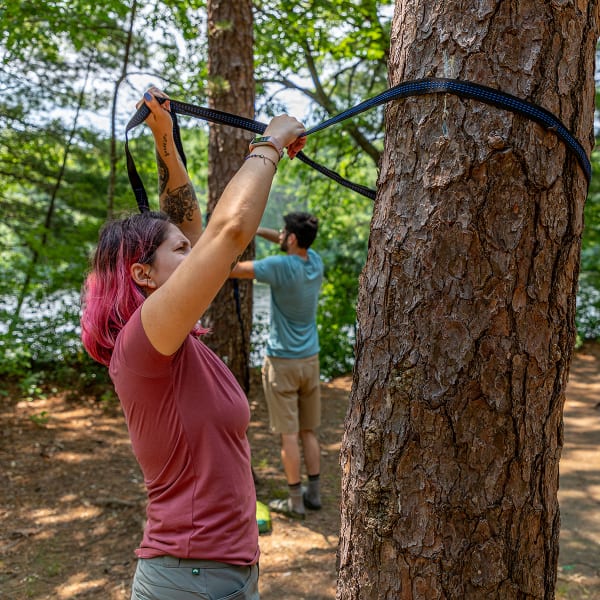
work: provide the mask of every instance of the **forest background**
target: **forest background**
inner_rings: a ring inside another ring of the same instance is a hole
[[[106,382],[106,371],[87,357],[79,341],[79,294],[99,229],[106,218],[137,210],[127,176],[123,149],[125,126],[145,88],[155,83],[175,99],[205,106],[210,88],[224,83],[208,76],[206,3],[198,0],[137,2],[116,0],[28,1],[5,0],[0,6],[0,208],[0,382],[17,382],[29,397],[42,393],[45,382],[88,390]],[[255,71],[257,90],[256,117],[263,122],[283,111],[297,116],[309,127],[386,89],[390,25],[394,2],[348,0],[297,2],[277,0],[254,3]],[[352,371],[358,279],[366,257],[372,201],[341,186],[297,161],[282,162],[263,222],[266,227],[280,228],[282,214],[292,209],[315,212],[322,224],[315,247],[323,257],[326,270],[318,317],[323,377],[330,378]],[[374,188],[383,140],[383,111],[382,107],[309,137],[305,154],[355,182]],[[600,150],[592,153],[593,176],[586,205],[577,314],[578,343],[600,337]],[[207,197],[207,124],[181,117],[182,136],[191,176],[201,202]],[[132,133],[131,150],[150,195],[156,203],[154,149],[147,128],[140,127]],[[267,324],[258,322],[253,333],[254,353],[260,354],[261,331]],[[277,251],[257,242],[257,257]]]

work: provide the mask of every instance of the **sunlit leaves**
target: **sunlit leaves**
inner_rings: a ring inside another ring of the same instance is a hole
[[[267,2],[261,0],[256,3],[256,74],[258,82],[276,87],[301,90],[329,115],[350,106],[372,94],[380,91],[386,86],[390,17],[390,2],[340,0],[336,2],[308,1],[294,2],[286,0]]]

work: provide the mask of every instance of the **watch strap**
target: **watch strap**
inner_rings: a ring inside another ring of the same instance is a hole
[[[257,147],[266,145],[271,146],[276,149],[279,154],[279,158],[283,158],[283,146],[276,137],[272,136],[260,136],[254,138],[249,145],[249,151],[251,152]]]

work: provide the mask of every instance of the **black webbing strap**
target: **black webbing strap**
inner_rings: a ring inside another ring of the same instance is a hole
[[[522,115],[536,122],[559,137],[575,155],[589,183],[591,179],[591,164],[583,147],[555,115],[543,108],[505,92],[475,83],[446,78],[426,78],[401,83],[307,130],[304,135],[310,135],[375,107],[397,99],[428,94],[451,93],[462,97],[476,100]],[[266,124],[247,118],[216,110],[172,100],[170,102],[176,144],[185,164],[185,160],[175,113],[197,118],[214,123],[227,125],[257,133],[263,133],[266,128]],[[127,124],[125,149],[129,179],[140,211],[149,210],[148,198],[128,147],[128,132],[145,121],[150,112],[144,103]],[[344,186],[371,199],[375,198],[375,190],[353,183],[309,158],[301,151],[297,156],[299,160]]]
[[[177,114],[193,117],[213,123],[227,125],[260,134],[264,132],[267,126],[265,123],[213,109],[198,106],[170,99],[170,106],[172,118]],[[150,113],[149,108],[144,104],[138,110],[126,126],[126,134],[125,151],[128,175],[140,212],[149,210],[148,197],[130,151],[128,136],[129,131],[143,123]],[[375,191],[365,186],[351,182],[335,172],[311,159],[304,152],[299,152],[296,157],[297,159],[342,185],[360,194],[373,199],[375,198]],[[185,159],[177,122],[174,117],[173,124],[174,141],[185,163]],[[164,103],[164,99],[158,98],[159,102]]]

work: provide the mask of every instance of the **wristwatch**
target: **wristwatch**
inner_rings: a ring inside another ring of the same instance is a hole
[[[266,145],[271,146],[276,149],[281,159],[283,156],[283,147],[279,140],[273,136],[260,136],[254,138],[249,145],[249,151],[251,152],[257,147]]]

